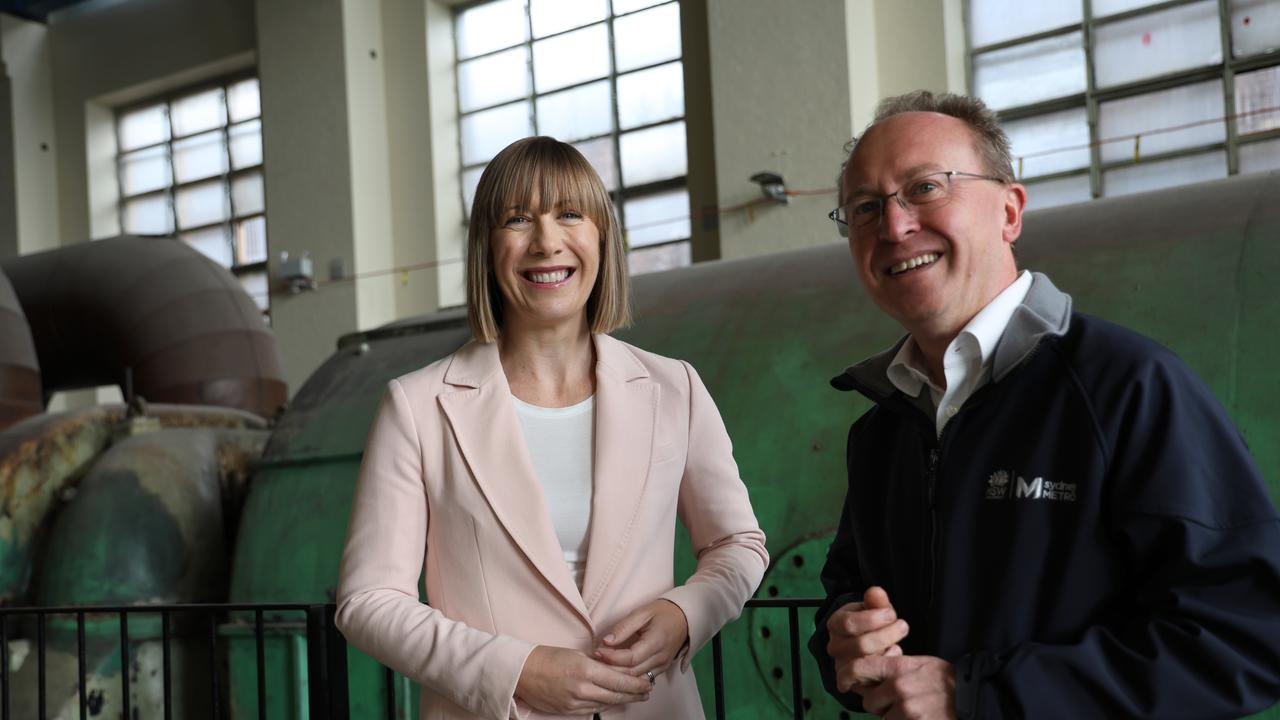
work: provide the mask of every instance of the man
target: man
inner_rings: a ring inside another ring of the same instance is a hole
[[[1071,311],[1071,301],[1043,275],[1017,271],[1014,255],[1027,193],[1013,178],[1007,139],[990,111],[976,98],[918,92],[886,100],[844,164],[835,219],[847,233],[856,271],[868,295],[909,334],[893,348],[852,367],[831,382],[841,390],[859,390],[876,404],[851,427],[847,449],[849,495],[821,577],[827,592],[810,645],[828,689],[847,707],[891,718],[1022,718],[1233,717],[1261,711],[1280,699],[1280,520],[1239,434],[1205,386],[1168,350],[1123,328]]]

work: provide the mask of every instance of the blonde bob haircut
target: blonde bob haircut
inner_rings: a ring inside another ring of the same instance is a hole
[[[518,140],[499,152],[483,171],[475,193],[468,232],[466,270],[468,318],[474,337],[481,342],[495,342],[502,330],[504,300],[494,272],[490,242],[491,233],[500,226],[511,207],[540,215],[558,209],[573,209],[590,219],[600,231],[600,268],[586,307],[588,324],[591,333],[606,333],[629,326],[631,319],[626,253],[611,199],[598,174],[577,149],[552,138],[539,136]]]

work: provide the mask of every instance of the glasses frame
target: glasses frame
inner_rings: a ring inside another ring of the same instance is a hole
[[[894,199],[901,208],[910,212],[912,207],[921,207],[931,203],[913,203],[899,196],[903,189],[909,187],[926,178],[937,175],[942,175],[946,177],[949,184],[955,177],[981,179],[1006,184],[1006,180],[998,177],[987,175],[955,170],[946,170],[927,173],[911,179],[901,185],[898,190],[892,193],[875,198],[879,205],[879,211],[874,226],[878,228],[884,217],[888,199]],[[839,235],[843,238],[848,238],[850,234],[850,223],[840,215],[847,206],[847,203],[830,211],[826,216],[835,223]],[[872,227],[870,221],[865,227]]]

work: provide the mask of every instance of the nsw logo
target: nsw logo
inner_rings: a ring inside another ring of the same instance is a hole
[[[1040,477],[1028,479],[1005,470],[997,470],[988,477],[985,498],[989,500],[1013,500],[1075,502],[1077,495],[1077,483],[1052,482]]]

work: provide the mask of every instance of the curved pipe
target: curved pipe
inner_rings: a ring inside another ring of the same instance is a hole
[[[257,307],[231,275],[180,240],[123,236],[0,261],[0,270],[7,274],[30,324],[46,398],[55,391],[112,384],[125,388],[131,371],[133,391],[152,402],[217,405],[251,411],[269,419],[288,398],[278,348]]]
[[[0,431],[22,419],[42,412],[44,405],[41,390],[41,379],[34,342],[26,317],[11,284],[4,273],[0,271]]]

